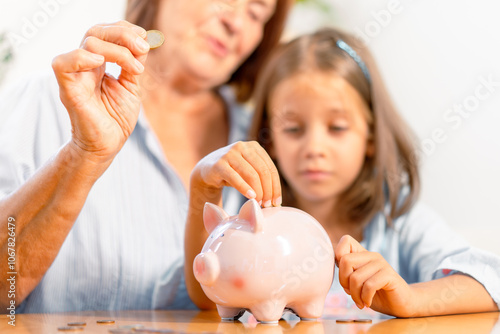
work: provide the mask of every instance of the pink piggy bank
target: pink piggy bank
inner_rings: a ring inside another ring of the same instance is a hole
[[[221,208],[208,202],[204,209],[204,226],[210,234],[200,254],[196,256],[193,264],[194,274],[206,295],[217,305],[218,312],[223,321],[238,319],[246,310],[250,311],[259,322],[270,323],[278,322],[286,308],[305,320],[314,320],[322,315],[325,299],[333,280],[334,270],[334,254],[331,242],[325,230],[312,216],[300,210],[288,207],[261,208],[255,200],[249,200],[241,208],[238,215],[229,217]]]

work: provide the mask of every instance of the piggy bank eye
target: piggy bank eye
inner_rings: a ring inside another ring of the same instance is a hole
[[[220,235],[220,237],[224,237],[224,233]]]

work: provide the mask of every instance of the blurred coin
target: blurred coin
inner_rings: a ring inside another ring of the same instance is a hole
[[[97,320],[97,324],[114,324],[115,322],[115,320]]]
[[[65,326],[63,327],[58,327],[58,331],[80,331],[84,330],[84,327],[70,326]]]
[[[66,325],[70,326],[86,326],[86,322],[71,322]]]
[[[144,325],[140,324],[134,324],[130,325],[122,325],[117,328],[121,329],[140,329],[145,327]]]
[[[151,50],[159,47],[163,44],[165,39],[163,33],[157,30],[149,30],[148,32],[147,30],[147,35],[146,40],[150,46]]]
[[[130,329],[116,328],[112,328],[114,329],[109,329],[109,332],[115,334],[133,334],[132,330]]]
[[[336,322],[339,323],[352,323],[355,321],[352,319],[337,319]]]
[[[354,322],[357,323],[372,323],[372,320],[370,319],[354,319]]]

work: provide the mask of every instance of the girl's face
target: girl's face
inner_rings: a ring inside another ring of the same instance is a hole
[[[279,168],[297,199],[312,202],[334,200],[352,185],[362,168],[367,152],[372,150],[367,116],[370,112],[357,91],[341,77],[331,72],[309,71],[294,75],[279,83],[271,93],[268,108],[271,120],[271,138],[272,142],[271,155],[277,162]]]
[[[160,3],[158,19],[158,29],[165,33],[166,41],[162,48],[157,50],[163,54],[157,54],[172,63],[166,65],[205,83],[210,87],[218,85],[228,80],[232,74],[256,48],[262,39],[265,25],[275,12],[276,0],[164,0]]]

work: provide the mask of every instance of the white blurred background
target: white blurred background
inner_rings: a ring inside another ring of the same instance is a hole
[[[455,230],[476,246],[500,254],[500,214],[497,208],[500,188],[500,39],[500,2],[496,0],[343,0],[311,0],[311,2],[297,5],[291,18],[287,32],[288,37],[326,25],[340,27],[363,38],[375,55],[390,91],[400,111],[420,138],[423,148],[422,157],[423,190],[421,199],[440,213]],[[51,59],[56,55],[77,48],[85,31],[93,24],[120,20],[123,16],[126,0],[88,1],[64,0],[32,0],[14,1],[0,0],[0,32],[10,32],[8,40],[15,42],[14,54],[7,66],[1,63],[7,52],[5,40],[0,43],[0,89],[35,71],[50,70]]]

